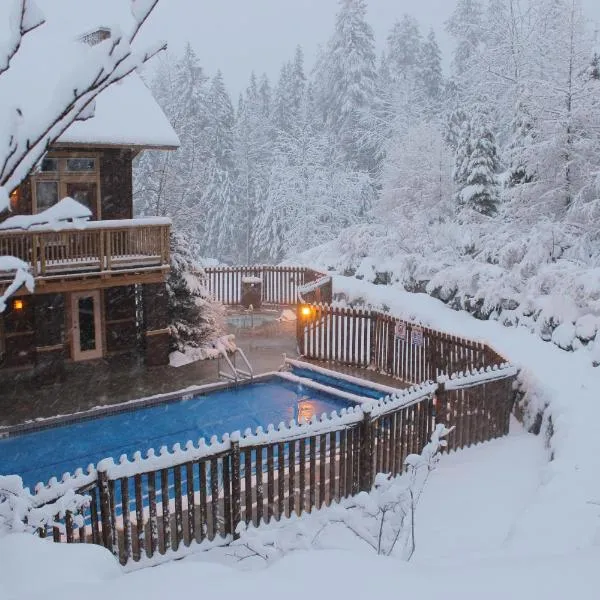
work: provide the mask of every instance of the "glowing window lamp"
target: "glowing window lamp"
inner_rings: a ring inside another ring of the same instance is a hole
[[[18,207],[20,199],[20,191],[18,187],[11,192],[10,197],[10,204],[11,210],[16,210]]]
[[[19,299],[15,299],[13,302],[13,309],[16,311],[22,311],[24,308],[24,304],[23,300]]]

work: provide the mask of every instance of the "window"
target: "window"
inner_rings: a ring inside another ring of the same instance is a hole
[[[42,160],[36,173],[32,176],[33,186],[33,212],[38,213],[49,208],[65,197],[69,196],[91,209],[93,219],[100,218],[98,206],[99,192],[99,177],[98,158],[93,155],[62,152],[58,151],[47,156]]]
[[[95,171],[95,159],[91,158],[73,158],[69,159],[66,159],[66,172],[91,172]]]
[[[58,172],[58,159],[54,158],[44,158],[41,163],[40,168],[40,172]]]
[[[59,181],[36,181],[36,204],[37,212],[41,212],[49,208],[58,202],[59,198]]]

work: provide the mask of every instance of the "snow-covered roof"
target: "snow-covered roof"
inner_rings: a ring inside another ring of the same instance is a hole
[[[133,73],[122,81],[112,85],[97,97],[94,117],[87,120],[74,122],[58,140],[57,144],[109,145],[164,148],[178,148],[179,140],[169,121],[145,84],[137,73]]]
[[[113,35],[131,31],[135,23],[131,11],[131,3],[127,0],[36,0],[36,4],[45,19],[45,23],[23,38],[21,46],[8,71],[3,74],[0,90],[0,105],[3,117],[0,121],[0,139],[8,138],[13,128],[14,109],[18,108],[22,115],[19,126],[23,138],[33,138],[43,114],[59,114],[64,105],[63,90],[56,84],[61,72],[88,73],[90,63],[97,63],[98,48],[85,43],[83,37],[101,28],[110,29]],[[154,98],[137,74],[132,74],[120,83],[107,88],[96,99],[95,117],[74,123],[59,139],[59,144],[89,144],[143,147],[177,147],[180,141]],[[5,39],[10,40],[11,32],[18,24],[14,15],[0,11],[5,18],[0,23],[0,47]],[[73,81],[80,80],[85,85],[86,77],[72,76]],[[108,39],[100,44],[110,44]]]

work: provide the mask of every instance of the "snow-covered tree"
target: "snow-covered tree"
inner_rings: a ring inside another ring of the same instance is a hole
[[[375,46],[373,30],[366,20],[366,0],[340,0],[340,9],[337,15],[334,33],[329,42],[327,48],[321,57],[316,70],[316,92],[317,102],[326,124],[330,129],[341,153],[348,165],[358,170],[368,172],[374,169],[372,148],[368,144],[366,126],[374,99],[376,75],[376,63]]]
[[[377,211],[381,221],[385,223],[392,223],[396,226],[405,226],[409,221],[426,223],[430,220],[447,216],[453,188],[452,175],[453,153],[444,141],[440,127],[429,123],[419,122],[404,135],[391,142],[381,179],[382,189]]]
[[[417,75],[417,84],[420,90],[423,104],[427,113],[430,117],[438,117],[442,98],[443,85],[442,62],[442,55],[436,39],[435,32],[431,29],[421,48],[419,64]]]
[[[170,271],[167,282],[170,336],[172,349],[185,353],[187,348],[199,348],[212,342],[222,335],[223,327],[223,307],[211,299],[204,278],[204,272],[197,260],[197,254],[192,244],[184,235],[174,232],[171,235],[170,253],[171,257]]]
[[[387,38],[387,49],[386,54],[392,81],[397,83],[406,82],[412,82],[415,80],[418,68],[421,61],[422,43],[422,37],[420,32],[419,25],[415,18],[405,13],[401,20],[395,22]]]
[[[447,31],[453,36],[456,44],[452,64],[454,75],[463,82],[474,62],[478,56],[482,46],[483,28],[483,6],[479,0],[458,0],[451,16],[446,25]]]
[[[454,176],[457,187],[456,197],[458,206],[462,209],[467,208],[487,216],[493,216],[498,212],[499,196],[499,191],[497,175],[500,170],[500,166],[495,138],[486,120],[486,116],[484,112],[475,115],[465,129],[456,152],[457,160]]]

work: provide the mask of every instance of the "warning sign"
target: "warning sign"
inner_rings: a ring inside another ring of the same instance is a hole
[[[412,329],[412,344],[415,346],[423,346],[423,330],[421,326],[414,326]]]
[[[406,340],[406,334],[407,330],[406,327],[406,323],[402,321],[401,321],[396,324],[395,331],[395,336],[397,340]]]

